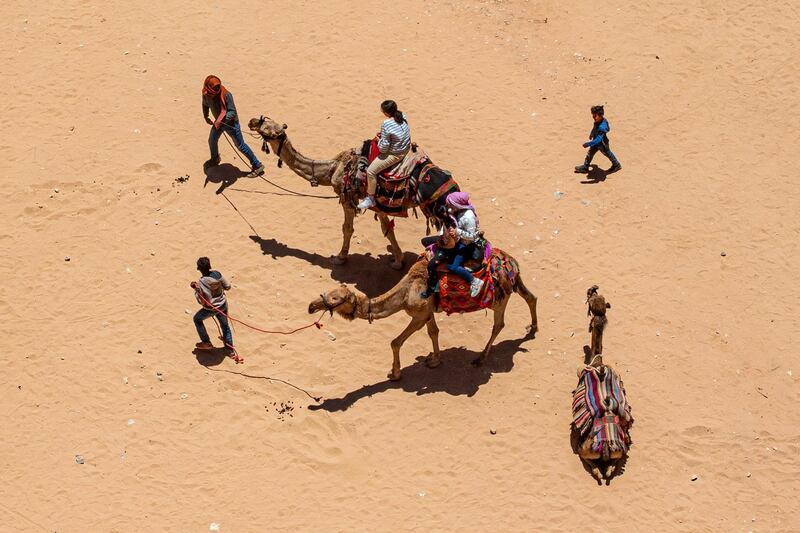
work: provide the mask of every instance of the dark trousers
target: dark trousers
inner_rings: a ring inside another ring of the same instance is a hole
[[[218,130],[212,125],[210,130],[208,142],[212,159],[218,159],[219,155],[218,142],[223,133],[228,133],[238,150],[247,157],[253,169],[259,167],[260,163],[252,150],[246,143],[243,137],[238,121],[231,125],[223,123]]]
[[[227,346],[233,347],[232,332],[226,316],[212,309],[201,308],[194,316],[194,323],[201,341],[206,343],[211,342],[203,321],[210,317],[216,316],[220,324],[224,341]],[[221,308],[227,314],[227,304]]]
[[[463,267],[463,263],[473,255],[475,246],[474,244],[465,245],[459,241],[454,248],[450,250],[444,249],[437,249],[436,255],[429,262],[427,266],[428,274],[428,287],[429,291],[433,291],[438,283],[438,275],[437,266],[441,263],[446,262],[449,271],[463,279],[468,283],[472,283],[474,277],[470,271]]]
[[[585,159],[584,166],[588,167],[590,165],[593,158],[595,154],[599,151],[605,155],[610,161],[614,165],[619,165],[619,162],[616,157],[610,149],[610,143],[606,142],[591,147],[589,148]]]

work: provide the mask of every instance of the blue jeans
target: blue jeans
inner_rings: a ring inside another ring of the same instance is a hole
[[[593,146],[589,148],[585,159],[584,166],[588,167],[590,165],[593,158],[595,154],[599,151],[605,155],[610,161],[614,165],[619,165],[619,162],[616,157],[610,149],[610,143],[600,143],[600,144]]]
[[[222,331],[224,341],[227,346],[233,347],[232,332],[227,317],[212,309],[201,308],[194,316],[194,323],[201,341],[206,343],[211,342],[203,321],[209,317],[216,316],[220,324]],[[227,314],[227,304],[220,308]]]
[[[474,244],[467,245],[461,242],[458,242],[455,248],[453,257],[450,263],[448,263],[448,270],[461,278],[468,283],[472,283],[474,278],[471,272],[462,266],[464,262],[467,258],[471,257],[474,252]]]
[[[237,149],[247,157],[253,169],[261,166],[261,164],[250,147],[246,144],[241,131],[238,120],[232,125],[222,123],[218,130],[212,124],[208,141],[212,159],[219,159],[218,140],[225,131],[232,138]]]

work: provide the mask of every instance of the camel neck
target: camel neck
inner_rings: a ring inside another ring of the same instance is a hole
[[[317,160],[306,157],[301,154],[296,150],[288,137],[285,137],[283,143],[278,139],[269,139],[269,144],[275,154],[284,161],[289,168],[307,181],[311,181],[314,176],[320,185],[331,186],[331,177],[333,170],[337,163],[335,160]]]
[[[403,309],[403,301],[404,297],[403,292],[406,288],[401,288],[399,284],[387,292],[374,298],[369,298],[365,295],[358,295],[357,300],[356,317],[367,320],[374,320],[386,318],[394,314]]]

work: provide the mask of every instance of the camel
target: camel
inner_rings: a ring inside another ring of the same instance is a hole
[[[411,317],[411,321],[401,334],[391,341],[393,356],[392,368],[387,377],[394,382],[401,379],[400,350],[405,341],[414,333],[426,325],[434,352],[426,358],[427,367],[434,368],[441,364],[438,337],[439,330],[435,320],[435,313],[442,312],[436,297],[424,299],[419,295],[427,285],[427,258],[423,256],[394,287],[382,295],[372,298],[351,289],[344,284],[323,294],[309,304],[308,311],[312,313],[322,310],[334,311],[348,320],[358,318],[370,321],[388,317],[403,310]],[[494,253],[501,257],[507,257],[516,270],[513,282],[505,272],[497,272],[495,279],[496,291],[494,301],[491,307],[494,313],[494,322],[490,338],[481,355],[471,363],[475,366],[481,366],[490,355],[493,342],[504,326],[505,311],[512,292],[521,296],[527,302],[531,316],[531,323],[527,328],[527,334],[534,338],[538,328],[536,305],[537,297],[527,289],[520,276],[516,261],[510,256],[496,249]]]
[[[315,186],[319,185],[332,187],[340,199],[344,214],[344,222],[342,226],[343,240],[341,251],[333,258],[335,264],[340,265],[346,263],[349,252],[351,239],[354,230],[354,220],[357,212],[353,201],[358,202],[363,196],[345,198],[343,192],[343,183],[345,167],[353,156],[354,150],[345,150],[332,159],[312,159],[304,156],[296,150],[286,133],[288,126],[277,122],[267,117],[252,118],[247,126],[260,135],[279,159],[279,167],[282,160],[295,173]],[[383,233],[389,241],[388,248],[393,257],[391,268],[398,270],[403,269],[403,254],[394,232],[394,225],[387,214],[376,211],[376,216],[380,222]]]
[[[604,297],[597,293],[599,287],[595,284],[587,290],[587,302],[588,306],[587,315],[592,317],[589,326],[589,331],[591,334],[591,355],[594,356],[602,353],[602,343],[603,333],[608,321],[605,310],[611,307],[610,303],[607,303]]]
[[[600,485],[605,477],[607,485],[627,454],[631,442],[629,430],[633,423],[633,419],[622,381],[612,368],[604,364],[601,355],[595,355],[589,365],[578,369],[579,385],[573,392],[573,410],[572,437],[577,446],[575,450]],[[588,390],[594,390],[599,396],[605,391],[611,391],[602,398],[594,397],[595,402],[587,401],[586,395]],[[585,381],[591,378],[603,386],[587,387]],[[595,404],[598,400],[602,403],[602,408]]]

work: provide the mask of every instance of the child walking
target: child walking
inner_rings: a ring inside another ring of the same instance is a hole
[[[590,141],[583,143],[583,147],[588,149],[587,155],[583,164],[575,167],[575,173],[588,173],[591,162],[597,151],[601,152],[609,159],[612,165],[606,173],[611,173],[619,171],[622,167],[616,157],[610,149],[610,142],[608,138],[610,127],[608,120],[604,118],[604,107],[601,105],[591,107],[591,113],[594,123],[589,137]]]

